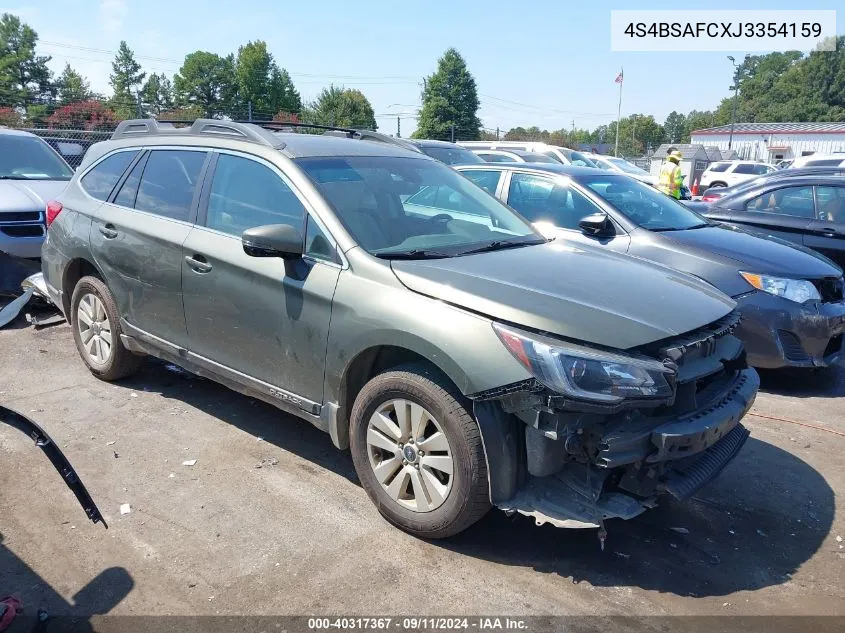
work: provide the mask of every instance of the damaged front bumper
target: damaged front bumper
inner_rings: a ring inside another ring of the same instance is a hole
[[[737,309],[744,316],[736,334],[744,341],[749,363],[755,367],[772,369],[786,367],[824,367],[832,365],[839,361],[845,353],[845,300],[824,302],[816,301],[801,304],[763,292],[756,291],[737,299]]]
[[[79,477],[68,460],[55,443],[39,425],[22,415],[6,407],[0,406],[0,422],[11,426],[19,430],[34,440],[36,444],[45,454],[62,477],[66,484],[74,494],[88,517],[94,523],[102,523],[104,527],[108,527],[101,513]]]
[[[600,527],[607,518],[629,519],[656,505],[659,495],[668,494],[682,501],[711,480],[736,456],[750,434],[739,422],[753,404],[760,383],[756,371],[745,366],[743,347],[732,333],[738,321],[736,314],[701,331],[658,346],[650,353],[672,360],[679,368],[676,393],[666,402],[630,404],[610,408],[564,399],[531,380],[498,393],[476,394],[473,407],[481,428],[487,454],[492,503],[503,510],[532,516],[536,522],[571,528]]]

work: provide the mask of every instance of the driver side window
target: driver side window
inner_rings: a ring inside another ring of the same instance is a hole
[[[268,224],[290,224],[302,232],[306,210],[294,192],[280,176],[268,167],[252,159],[228,154],[219,154],[209,197],[206,224],[209,228],[238,237],[247,229]]]
[[[753,199],[746,203],[746,211],[752,212],[777,214],[812,219],[815,213],[814,207],[812,187],[785,187],[768,192]]]
[[[515,209],[531,222],[547,222],[559,228],[579,230],[579,222],[583,217],[600,212],[600,208],[582,194],[569,186],[549,178],[527,174],[514,173],[511,179],[508,196],[508,205]]]

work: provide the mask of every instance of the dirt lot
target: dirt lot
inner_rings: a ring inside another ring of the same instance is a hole
[[[753,436],[722,476],[685,505],[669,502],[631,522],[610,522],[606,552],[601,552],[594,531],[564,531],[493,511],[477,525],[449,542],[423,542],[393,529],[380,518],[357,482],[349,456],[335,451],[327,435],[268,406],[151,360],[137,378],[117,385],[96,381],[79,361],[66,324],[38,331],[24,325],[0,331],[0,401],[42,423],[71,460],[109,522],[109,530],[91,524],[44,457],[23,434],[0,427],[0,595],[18,590],[30,612],[41,605],[54,614],[374,614],[845,614],[845,523],[843,519],[845,473],[845,367],[804,381],[764,376],[764,387],[747,422]],[[132,512],[121,516],[119,507],[128,502]]]

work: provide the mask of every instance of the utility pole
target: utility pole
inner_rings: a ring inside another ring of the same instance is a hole
[[[732,107],[731,121],[729,138],[728,149],[730,152],[732,145],[732,140],[736,117],[736,112],[738,97],[739,80],[738,73],[738,66],[733,56],[727,56],[727,57],[734,67],[734,84],[732,87],[734,91],[734,97]]]
[[[397,138],[401,138],[401,122],[400,124],[401,119],[400,116],[397,116],[397,135],[396,133]]]
[[[619,83],[619,95],[617,116],[616,129],[616,134],[614,156],[618,156],[619,136],[619,127],[621,115],[622,87],[624,79],[624,69],[621,69],[619,74],[617,78],[617,82]]]
[[[248,121],[252,123],[253,118],[252,109],[252,102],[253,101],[249,100],[247,106],[248,104]]]
[[[500,139],[500,130],[498,126],[497,125],[496,132],[496,140],[499,141]]]
[[[451,142],[454,143],[455,141],[455,126],[453,122],[451,125]]]

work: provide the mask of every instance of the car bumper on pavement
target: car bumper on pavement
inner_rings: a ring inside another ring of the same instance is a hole
[[[835,363],[843,356],[843,340],[845,336],[845,301],[828,303],[816,302],[800,304],[762,292],[755,291],[737,299],[738,309],[742,315],[742,320],[735,334],[744,341],[749,365],[760,368],[805,367],[825,367]]]

